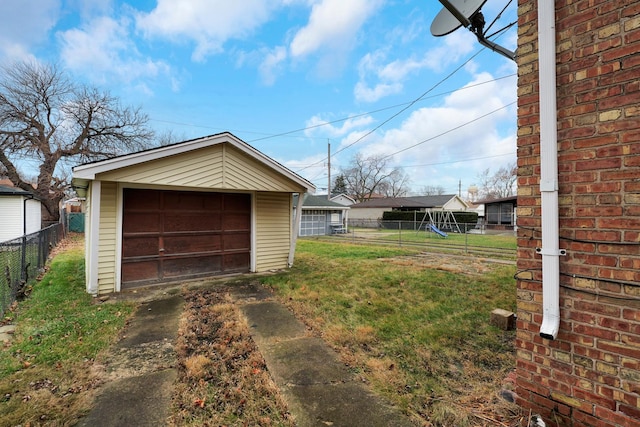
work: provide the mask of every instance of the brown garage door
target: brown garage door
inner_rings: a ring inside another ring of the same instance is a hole
[[[250,267],[250,242],[251,200],[249,194],[238,194],[129,189],[124,189],[122,256],[122,288],[237,272],[248,272]]]

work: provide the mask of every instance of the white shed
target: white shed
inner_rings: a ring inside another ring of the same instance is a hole
[[[0,186],[0,242],[6,241],[18,238],[26,234],[30,234],[41,230],[41,203],[33,194],[29,192],[16,187]]]

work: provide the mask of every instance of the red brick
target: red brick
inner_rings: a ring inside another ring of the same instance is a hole
[[[597,348],[601,349],[608,352],[621,355],[640,359],[640,349],[634,348],[628,347],[630,346],[604,341],[598,341],[596,344]]]
[[[614,400],[609,398],[604,397],[599,395],[575,388],[573,392],[573,397],[578,398],[602,408],[613,410],[617,409],[616,408],[616,404]]]
[[[631,418],[623,413],[616,411],[612,411],[605,408],[595,407],[595,416],[599,419],[601,424],[594,424],[594,426],[613,426],[638,427],[637,418]],[[610,424],[604,424],[606,423],[612,423]]]

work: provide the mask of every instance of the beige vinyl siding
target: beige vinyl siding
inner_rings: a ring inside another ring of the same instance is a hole
[[[265,166],[242,152],[232,147],[227,145],[225,160],[224,184],[226,188],[246,190],[296,192],[301,190],[298,186],[274,170]]]
[[[102,182],[100,207],[101,211],[100,214],[98,268],[98,294],[114,292],[116,287],[115,280],[116,273],[117,213],[117,185],[113,182]]]
[[[188,152],[100,174],[98,179],[106,181],[126,182],[140,184],[187,187],[208,189],[260,191],[299,191],[299,187],[285,177],[250,157],[227,143],[222,143],[214,146]]]
[[[291,193],[271,193],[257,192],[256,198],[256,272],[261,272],[273,269],[287,268],[291,234]]]

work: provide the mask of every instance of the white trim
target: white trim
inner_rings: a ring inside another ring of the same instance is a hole
[[[122,183],[118,183],[116,190],[116,231],[115,242],[116,246],[115,251],[115,275],[114,292],[120,292],[122,288],[121,280],[122,270],[122,245],[123,223],[123,192],[124,186]]]
[[[291,227],[290,246],[288,260],[288,268],[293,266],[295,252],[297,243],[297,239],[300,229],[301,222],[302,216],[302,207],[307,194],[305,193],[303,194],[299,194],[297,199],[297,203],[295,207],[295,218],[293,223]],[[289,211],[291,211],[293,202],[293,197],[290,197],[290,207]]]
[[[251,247],[250,254],[250,270],[252,273],[257,271],[257,193],[252,191],[251,196],[251,226],[250,243]]]
[[[98,275],[99,259],[98,261],[99,251],[100,210],[101,206],[101,181],[91,181],[90,225],[89,234],[89,245],[87,249],[89,254],[86,268],[88,273],[87,284],[87,292],[92,295],[96,296],[99,290]]]

